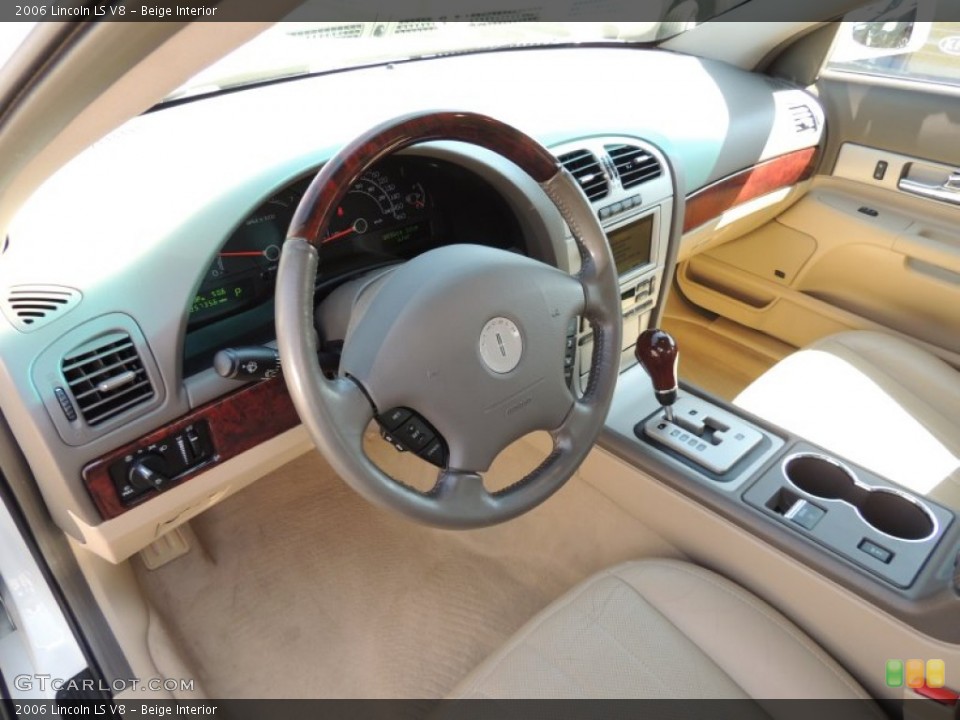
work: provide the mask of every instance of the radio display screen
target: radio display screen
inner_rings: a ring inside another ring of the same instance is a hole
[[[614,259],[618,274],[622,276],[640,266],[650,263],[654,220],[653,213],[635,222],[609,232],[607,236]]]

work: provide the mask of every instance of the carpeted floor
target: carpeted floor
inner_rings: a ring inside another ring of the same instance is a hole
[[[577,477],[537,510],[507,524],[483,530],[457,533],[422,527],[372,507],[345,486],[317,452],[309,452],[191,522],[198,542],[189,554],[151,573],[134,560],[143,588],[171,630],[172,639],[211,697],[382,697],[439,698],[540,609],[589,574],[621,561],[644,556],[677,556],[678,552]],[[522,442],[499,467],[534,467],[537,454]],[[372,446],[385,462],[411,465],[378,439]]]

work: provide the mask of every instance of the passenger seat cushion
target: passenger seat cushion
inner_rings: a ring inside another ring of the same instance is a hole
[[[664,560],[644,560],[620,565],[591,578],[543,611],[460,685],[452,695],[461,698],[783,698],[811,697],[863,699],[869,696],[841,667],[790,621],[756,597],[714,573],[683,562]]]

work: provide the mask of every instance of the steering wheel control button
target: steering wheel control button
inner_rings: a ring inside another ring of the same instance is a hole
[[[407,448],[396,440],[391,434],[382,427],[380,432],[382,439],[393,446],[397,452],[406,452]]]
[[[375,417],[381,428],[381,437],[393,446],[399,452],[413,452],[422,459],[439,467],[445,467],[447,456],[445,445],[434,429],[416,413],[406,407],[396,407]]]
[[[435,439],[433,433],[422,419],[416,416],[412,416],[392,432],[394,439],[416,453],[423,449],[431,442]]]
[[[381,426],[390,431],[394,430],[411,417],[412,413],[409,409],[398,407],[387,411],[379,415],[377,419]]]
[[[443,445],[439,440],[435,440],[418,454],[422,459],[438,467],[445,467],[446,463],[446,453]]]
[[[515,323],[507,318],[501,317],[495,317],[487,322],[481,332],[479,342],[480,355],[485,365],[493,372],[499,374],[509,373],[519,364],[523,350],[523,342],[519,329]]]
[[[565,381],[568,387],[572,387],[573,383],[575,359],[577,351],[577,334],[579,327],[579,322],[578,318],[573,318],[567,328],[564,359],[564,375]]]

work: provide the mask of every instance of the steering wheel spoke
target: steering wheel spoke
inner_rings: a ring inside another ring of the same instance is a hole
[[[439,506],[443,515],[466,518],[488,512],[495,504],[495,499],[484,487],[483,478],[479,473],[448,468],[441,471],[435,486],[429,495]]]
[[[364,435],[369,424],[374,418],[374,409],[368,398],[358,384],[350,378],[341,377],[331,381],[324,379],[321,392],[326,395],[325,401],[329,406],[332,413],[337,418],[338,430],[354,451],[362,452]]]
[[[574,403],[569,412],[559,426],[553,429],[550,433],[554,441],[554,445],[559,451],[564,452],[577,446],[584,433],[589,431],[593,419],[593,415],[589,406],[583,402],[579,401]]]

